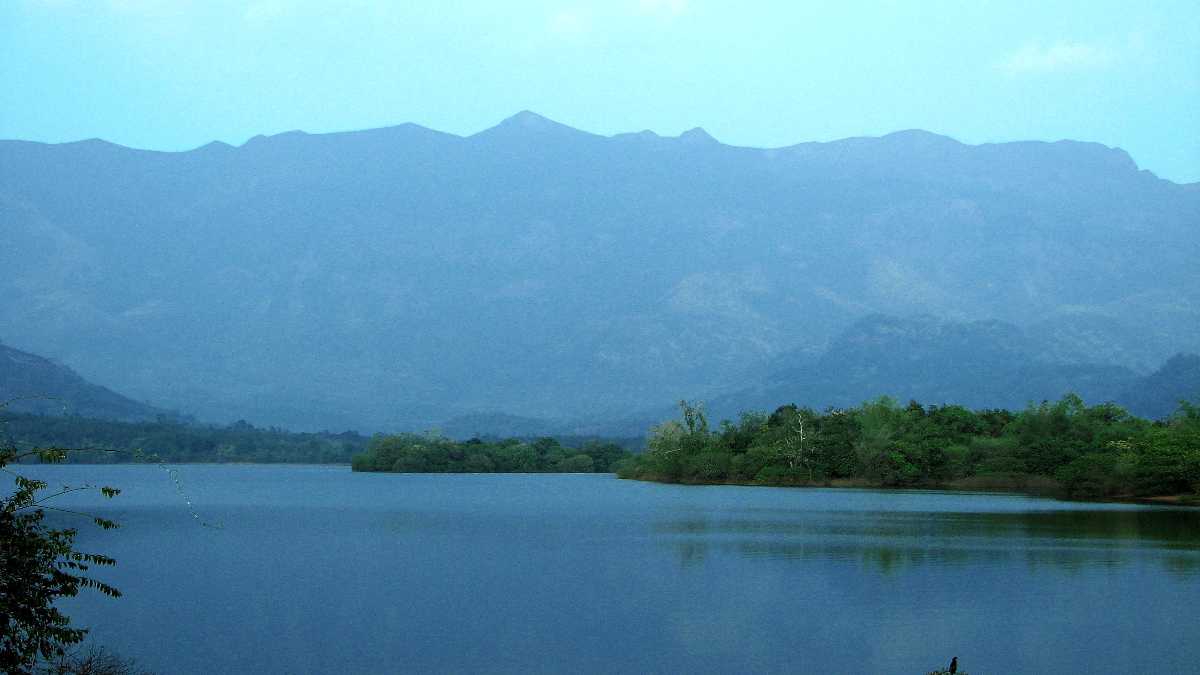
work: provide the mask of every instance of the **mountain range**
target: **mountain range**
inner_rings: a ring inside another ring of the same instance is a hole
[[[967,145],[923,130],[767,149],[727,146],[698,129],[671,138],[647,132],[599,137],[524,111],[483,132],[465,138],[412,125],[321,135],[293,132],[252,139],[238,148],[216,142],[188,152],[152,152],[92,140],[60,145],[0,140],[0,337],[18,348],[46,355],[129,396],[219,422],[242,418],[299,429],[419,429],[461,416],[502,415],[544,419],[629,418],[684,397],[712,400],[808,378],[847,345],[842,338],[872,316],[942,326],[950,342],[963,324],[966,353],[976,332],[1003,344],[1012,330],[1024,360],[1042,365],[1010,383],[1051,381],[1057,367],[1103,366],[1096,380],[1147,376],[1178,352],[1200,352],[1200,184],[1175,184],[1142,170],[1121,150],[1075,141]],[[870,369],[851,373],[816,406],[878,395]],[[878,372],[899,377],[914,361],[884,349]],[[980,372],[965,367],[945,376],[967,380]]]

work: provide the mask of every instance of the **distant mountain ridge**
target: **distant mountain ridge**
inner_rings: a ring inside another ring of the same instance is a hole
[[[0,344],[0,402],[8,402],[3,411],[51,414],[65,414],[125,421],[145,421],[172,415],[166,411],[133,400],[102,386],[86,381],[71,369],[45,358]]]
[[[995,320],[1019,326],[1052,363],[1106,363],[1146,373],[1177,352],[1199,352],[1200,191],[1141,172],[1124,151],[1070,141],[969,145],[922,131],[767,149],[727,147],[698,129],[675,138],[646,133],[598,136],[525,112],[474,136],[460,137],[413,125],[322,135],[293,132],[177,153],[132,150],[97,140],[57,145],[0,141],[0,298],[0,321],[11,344],[58,355],[90,379],[211,421],[246,419],[293,428],[424,429],[455,416],[497,411],[530,418],[622,417],[682,398],[710,397],[751,384],[783,354],[820,354],[855,321],[876,313],[964,322]]]
[[[781,354],[753,385],[692,403],[702,404],[711,421],[737,420],[742,412],[769,412],[780,406],[793,403],[819,410],[855,407],[872,398],[887,395],[903,403],[913,399],[925,405],[961,405],[973,409],[1004,408],[1018,411],[1028,405],[1057,400],[1069,393],[1079,394],[1088,404],[1113,402],[1146,419],[1165,419],[1176,411],[1181,400],[1200,404],[1200,354],[1177,354],[1153,373],[1142,377],[1125,367],[1092,363],[1065,364],[1046,361],[1037,341],[1016,326],[997,321],[953,322],[927,317],[911,319],[872,314],[851,325],[820,355],[803,353]],[[528,436],[583,433],[632,436],[646,433],[655,424],[678,417],[678,408],[666,405],[621,419],[544,420],[493,414],[454,419],[441,426],[452,436],[465,438],[477,434]]]
[[[1116,400],[1126,407],[1134,414],[1146,417],[1161,419],[1175,411],[1181,401],[1186,401],[1194,405],[1200,405],[1200,354],[1176,354],[1165,362],[1162,367],[1149,375],[1140,378],[1118,395]]]
[[[715,398],[708,404],[714,416],[734,418],[741,410],[769,410],[789,402],[816,408],[857,406],[863,402],[866,391],[870,397],[887,395],[904,402],[910,400],[933,405],[958,404],[974,409],[997,408],[1017,409],[1046,400],[1056,400],[1068,393],[1076,393],[1089,403],[1115,402],[1146,418],[1163,418],[1174,412],[1180,399],[1200,399],[1200,368],[1191,367],[1200,357],[1177,355],[1154,375],[1143,377],[1125,367],[1099,363],[1060,363],[1044,360],[1037,343],[1015,326],[998,321],[950,322],[928,317],[912,319],[873,315],[854,323],[821,357],[773,372],[755,386]],[[1176,384],[1168,393],[1156,382],[1169,377]],[[1163,395],[1146,396],[1161,390]]]

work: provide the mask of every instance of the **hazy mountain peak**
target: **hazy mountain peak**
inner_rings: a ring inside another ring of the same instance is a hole
[[[924,129],[914,128],[897,130],[884,135],[885,138],[906,139],[915,139],[936,140],[944,142],[951,142],[957,144],[960,142],[951,137]]]
[[[509,137],[523,137],[552,135],[561,137],[574,136],[595,136],[593,134],[565,125],[528,110],[523,110],[503,120],[495,126],[475,134],[470,138]]]
[[[100,138],[89,138],[75,141],[71,141],[60,143],[52,143],[48,144],[66,148],[106,149],[113,148],[121,148],[122,146]]]
[[[311,135],[306,132],[301,130],[291,130],[279,133],[267,135],[263,134],[254,135],[239,147],[245,148],[258,146],[267,143],[276,141],[303,138]]]
[[[194,147],[193,152],[223,151],[234,149],[234,146],[219,140],[215,140],[195,148]]]
[[[886,140],[894,142],[899,142],[910,145],[929,147],[944,146],[962,146],[960,142],[950,137],[921,129],[907,129],[890,133],[880,137]]]
[[[502,120],[501,125],[507,125],[518,124],[526,127],[549,124],[558,124],[558,123],[532,111],[526,109],[520,111],[509,117]]]
[[[680,140],[693,143],[707,143],[716,144],[719,142],[710,135],[707,131],[700,127],[695,127],[682,133],[679,137]]]
[[[1089,142],[1069,140],[1059,140],[1054,145],[1063,146],[1076,153],[1087,153],[1096,158],[1097,164],[1115,169],[1137,171],[1138,167],[1131,155],[1123,149],[1109,146],[1096,142]]]
[[[648,129],[645,129],[640,131],[617,134],[613,137],[626,137],[642,139],[661,139],[660,135],[653,131]]]

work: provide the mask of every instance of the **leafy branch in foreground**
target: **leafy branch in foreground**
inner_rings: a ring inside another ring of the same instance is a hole
[[[64,654],[41,665],[35,672],[39,675],[147,675],[147,672],[138,667],[135,661],[112,653],[102,647],[92,645],[85,649],[70,649]]]
[[[54,605],[59,598],[76,596],[81,588],[93,589],[111,597],[120,597],[120,590],[88,575],[94,567],[114,566],[116,561],[112,557],[74,550],[74,540],[77,530],[73,528],[60,529],[49,527],[44,522],[46,511],[55,511],[87,518],[103,529],[117,528],[117,523],[105,518],[53,505],[49,502],[67,494],[93,490],[108,499],[121,493],[117,488],[90,485],[64,486],[50,493],[46,481],[28,478],[7,467],[28,457],[36,457],[44,462],[61,462],[67,456],[63,448],[40,448],[22,452],[11,445],[0,445],[0,471],[12,477],[13,493],[0,499],[0,672],[21,674],[34,673],[39,664],[56,660],[63,662],[67,648],[82,641],[88,630],[71,626],[69,618]]]

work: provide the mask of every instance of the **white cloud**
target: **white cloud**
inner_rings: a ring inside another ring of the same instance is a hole
[[[1011,75],[1086,70],[1106,67],[1116,62],[1116,54],[1110,49],[1100,46],[1079,42],[1061,41],[1049,46],[1037,44],[1029,44],[1015,51],[998,64],[999,68]]]

